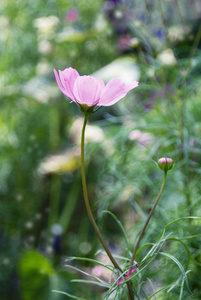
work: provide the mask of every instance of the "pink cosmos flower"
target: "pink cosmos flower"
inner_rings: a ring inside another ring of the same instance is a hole
[[[58,85],[63,94],[69,98],[79,106],[83,105],[88,107],[105,106],[109,106],[114,104],[122,98],[132,89],[138,86],[138,82],[135,81],[127,85],[120,79],[116,78],[111,79],[105,86],[104,82],[102,80],[92,76],[80,76],[77,70],[70,67],[62,71],[59,70],[59,75],[54,68],[54,72],[56,79]]]
[[[69,10],[66,16],[66,20],[70,23],[74,23],[78,18],[79,17],[79,13],[78,9],[74,8],[73,8]]]

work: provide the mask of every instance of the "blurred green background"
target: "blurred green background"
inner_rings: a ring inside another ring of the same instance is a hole
[[[90,201],[98,223],[107,242],[115,254],[124,255],[125,245],[119,228],[111,216],[101,213],[107,209],[116,214],[128,233],[131,250],[161,185],[163,173],[154,162],[162,156],[173,157],[176,167],[169,173],[164,193],[144,238],[144,242],[154,242],[165,225],[175,219],[187,216],[200,216],[201,188],[201,2],[197,0],[87,0],[26,0],[8,0],[0,2],[0,299],[5,300],[56,300],[69,299],[64,295],[54,294],[52,290],[60,290],[88,299],[103,299],[106,291],[100,287],[71,283],[70,280],[79,277],[77,273],[66,268],[64,261],[70,256],[95,257],[104,263],[108,263],[104,255],[96,255],[96,251],[101,248],[86,214],[83,201],[80,173],[80,132],[83,120],[78,108],[61,94],[54,77],[53,68],[62,70],[70,66],[77,69],[81,75],[92,74],[106,81],[113,77],[121,77],[126,83],[137,79],[141,84],[114,106],[101,109],[89,119],[86,135],[86,155],[87,177]],[[173,254],[188,270],[189,290],[185,289],[182,299],[201,299],[201,277],[200,220],[182,220],[169,229],[173,236],[184,242],[190,253],[177,240],[165,243],[166,251]],[[174,284],[179,276],[179,269],[165,257],[160,257],[143,273],[144,287],[150,297],[155,289],[170,283]],[[108,281],[109,275],[96,265],[79,262],[80,267]],[[179,299],[179,290],[176,288],[169,292],[160,293],[157,299]],[[152,288],[147,277],[152,279]],[[143,293],[140,299],[146,299]]]

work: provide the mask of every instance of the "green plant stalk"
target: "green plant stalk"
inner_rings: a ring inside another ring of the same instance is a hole
[[[85,168],[84,159],[84,146],[85,130],[88,117],[88,114],[85,114],[84,117],[84,121],[82,130],[81,141],[81,166],[82,180],[84,199],[86,208],[89,218],[100,241],[103,247],[111,261],[115,268],[116,267],[122,274],[123,272],[123,271],[116,261],[112,255],[105,242],[94,219],[90,206],[87,189],[86,180]],[[128,295],[130,300],[134,300],[134,295],[131,282],[127,282]]]
[[[85,169],[84,162],[84,144],[85,130],[88,116],[89,115],[85,114],[83,126],[82,130],[81,143],[81,165],[82,179],[83,191],[86,209],[90,220],[99,239],[103,247],[110,259],[114,266],[118,269],[123,273],[122,269],[120,267],[112,255],[110,251],[105,243],[97,225],[95,221],[91,210],[89,201],[88,196],[86,181]]]
[[[162,185],[160,191],[152,208],[144,225],[141,231],[134,248],[131,259],[129,267],[128,275],[131,275],[132,268],[136,253],[137,250],[140,242],[142,238],[148,224],[151,218],[158,203],[162,193],[165,186],[166,180],[167,171],[164,171],[164,177]]]
[[[195,39],[193,43],[192,48],[190,52],[189,59],[189,68],[191,64],[191,62],[192,60],[195,55],[196,51],[196,50],[198,47],[199,43],[201,39],[201,23],[198,30],[198,31],[195,37]],[[190,73],[189,71],[188,74]]]

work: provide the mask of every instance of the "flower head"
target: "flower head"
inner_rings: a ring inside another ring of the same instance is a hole
[[[66,20],[70,23],[74,23],[78,18],[79,17],[79,13],[78,9],[74,8],[73,8],[69,10],[66,16]]]
[[[111,79],[105,86],[104,82],[100,79],[92,76],[80,76],[77,70],[70,67],[62,71],[59,70],[59,75],[54,68],[54,72],[56,79],[58,85],[63,94],[65,95],[78,105],[82,112],[93,112],[95,107],[105,106],[109,106],[114,104],[122,98],[132,89],[138,86],[138,82],[135,81],[127,85],[120,79],[116,78]]]
[[[166,172],[171,169],[172,169],[174,165],[174,161],[170,158],[163,157],[159,159],[158,162],[158,166],[163,170]]]

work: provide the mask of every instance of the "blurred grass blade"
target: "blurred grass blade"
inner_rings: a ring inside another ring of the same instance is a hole
[[[87,300],[87,299],[74,296],[68,293],[56,290],[52,290],[52,292],[53,292],[67,296],[74,299],[81,300]]]
[[[160,252],[160,254],[165,256],[169,258],[176,263],[179,268],[182,274],[182,277],[179,278],[175,286],[179,283],[182,278],[183,281],[183,278],[186,282],[186,284],[189,290],[190,290],[188,283],[188,280],[186,276],[186,273],[183,267],[179,261],[173,256],[169,254],[164,252]],[[171,290],[170,288],[169,292]],[[174,286],[173,287],[174,289]]]
[[[187,269],[191,256],[191,254],[189,249],[187,245],[179,239],[177,238],[171,237],[173,238],[169,238],[166,240],[171,240],[176,241],[183,245],[183,246],[185,249],[187,253],[187,260],[186,267]]]
[[[65,263],[69,263],[68,262],[73,260],[84,261],[93,262],[91,263],[97,264],[106,268],[113,272],[113,269],[115,269],[111,266],[106,265],[96,260],[88,258],[76,257],[70,257],[66,259],[65,258]]]
[[[173,261],[176,263],[174,264],[178,264],[177,265],[181,271],[182,275],[185,276],[185,271],[183,267],[179,261],[173,256],[169,254],[164,252],[160,252],[160,254],[169,258]]]
[[[171,284],[169,285],[168,285],[160,289],[150,296],[149,299],[152,299],[154,297],[155,300],[155,296],[161,292],[166,290],[173,285]]]
[[[108,287],[108,285],[102,284],[98,282],[90,280],[78,279],[74,279],[72,280],[71,281],[71,282],[75,282],[80,283],[90,284],[104,287]]]
[[[130,253],[129,248],[129,244],[128,239],[126,233],[122,224],[116,216],[111,212],[107,210],[104,210],[103,213],[106,213],[112,216],[119,226],[123,234],[125,240],[128,253],[129,255]]]
[[[168,227],[175,223],[183,220],[192,219],[201,219],[201,217],[191,216],[187,217],[182,217],[178,219],[176,219],[173,221],[172,221],[165,226],[163,230],[167,229]]]
[[[153,292],[153,296],[155,293],[154,286],[150,278],[147,278],[148,282],[149,281],[151,288]],[[156,300],[156,297],[154,295],[154,300]]]
[[[146,300],[150,300],[149,299],[143,287],[141,288]]]
[[[105,282],[99,278],[80,269],[70,265],[67,266],[67,267],[77,271],[85,275],[86,276],[90,277],[96,280],[103,286],[108,287],[108,283]],[[72,279],[71,281],[73,281]]]

